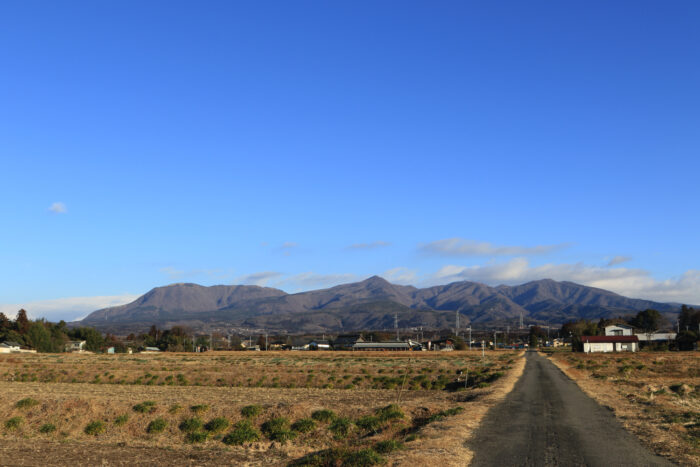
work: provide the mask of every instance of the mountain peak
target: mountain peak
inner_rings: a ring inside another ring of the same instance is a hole
[[[383,278],[377,275],[374,275],[364,280],[360,283],[371,285],[392,285],[390,282]]]

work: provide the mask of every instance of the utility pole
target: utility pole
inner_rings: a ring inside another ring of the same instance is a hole
[[[398,315],[396,312],[394,318],[394,323],[396,331],[396,340],[398,341],[400,340],[398,324]]]
[[[268,348],[268,334],[266,331],[265,336],[265,349],[267,352]]]
[[[519,329],[523,329],[524,328],[523,319],[523,314],[521,310],[520,314]]]
[[[470,324],[469,329],[469,350],[473,349],[472,348],[472,328]]]
[[[496,343],[497,335],[497,331],[494,331],[494,352],[497,348]]]
[[[460,327],[459,318],[459,312],[457,309],[456,314],[456,323],[455,334],[458,338],[459,336],[459,331]]]

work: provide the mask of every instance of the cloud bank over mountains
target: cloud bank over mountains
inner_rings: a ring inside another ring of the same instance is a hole
[[[30,319],[44,318],[50,321],[61,321],[59,320],[71,321],[82,318],[96,309],[107,307],[117,306],[129,303],[140,296],[137,294],[121,294],[123,295],[84,297],[71,297],[11,304],[0,304],[0,312],[4,313],[8,318],[14,319],[18,311],[22,308],[26,310]]]
[[[599,265],[576,262],[555,261],[557,257],[542,259],[547,255],[571,247],[570,243],[548,244],[531,246],[515,245],[501,245],[456,237],[416,245],[411,253],[396,257],[396,266],[383,270],[372,270],[351,272],[343,271],[344,266],[336,264],[323,271],[304,269],[298,272],[299,264],[290,267],[291,271],[268,269],[250,272],[211,268],[162,267],[157,271],[169,282],[205,282],[211,284],[239,284],[278,288],[290,293],[320,289],[362,280],[376,274],[395,284],[424,287],[460,281],[480,282],[491,286],[502,285],[515,285],[546,278],[558,281],[568,281],[612,291],[625,296],[664,302],[700,304],[700,270],[690,269],[675,277],[658,278],[645,268],[624,267],[634,258],[622,255],[604,257]],[[18,303],[0,303],[0,311],[12,317],[19,308],[25,308],[33,318],[44,317],[51,320],[73,320],[96,309],[127,303],[137,297],[136,293],[118,295],[73,297]],[[365,253],[353,257],[385,255],[384,249],[394,245],[386,240],[352,244],[344,248],[349,256],[353,251]],[[285,242],[268,248],[274,253],[287,256],[292,252],[299,252],[299,243]],[[65,205],[55,202],[52,211],[65,214]],[[145,289],[162,284],[148,284]],[[301,262],[306,253],[301,251]]]
[[[510,246],[496,245],[486,242],[480,242],[468,239],[458,238],[449,238],[428,243],[420,246],[419,249],[426,253],[444,256],[520,256],[543,255],[566,248],[571,244],[540,245],[534,246]]]
[[[660,280],[654,278],[648,270],[620,267],[616,268],[587,265],[583,263],[569,264],[555,264],[531,265],[528,259],[520,257],[505,262],[471,266],[449,265],[443,266],[427,280],[436,283],[441,283],[466,280],[494,285],[503,284],[512,285],[544,278],[549,278],[559,281],[568,281],[612,291],[625,296],[634,297],[657,301],[700,304],[700,270],[688,270],[679,277]]]

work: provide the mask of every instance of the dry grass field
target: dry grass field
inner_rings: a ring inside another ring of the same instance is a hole
[[[201,354],[113,355],[42,354],[0,355],[0,452],[8,465],[66,464],[83,465],[151,465],[155,464],[206,465],[215,464],[262,465],[397,464],[420,455],[423,446],[430,450],[430,439],[439,427],[461,420],[474,425],[522,370],[524,359],[514,352],[489,352],[483,361],[478,352],[410,353],[272,352],[212,352]],[[449,448],[441,454],[449,458]]]
[[[581,386],[586,393],[614,412],[623,425],[642,439],[656,453],[669,457],[684,465],[700,465],[700,354],[692,352],[655,352],[600,354],[567,353],[557,352],[551,356],[554,363]]]

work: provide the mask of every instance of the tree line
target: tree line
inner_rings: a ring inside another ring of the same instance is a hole
[[[72,340],[86,340],[86,350],[99,351],[110,341],[106,338],[117,340],[112,336],[104,336],[98,331],[92,328],[86,327],[68,328],[64,320],[54,323],[41,319],[33,320],[29,319],[25,310],[20,309],[14,320],[8,318],[4,313],[0,313],[0,341],[8,341],[15,342],[21,346],[31,347],[39,352],[63,352],[67,343]]]

